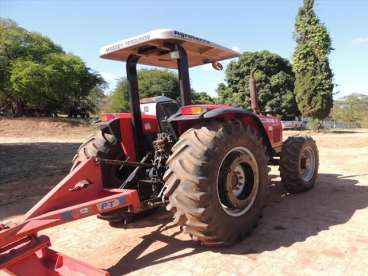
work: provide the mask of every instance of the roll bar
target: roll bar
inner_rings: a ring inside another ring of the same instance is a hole
[[[137,64],[140,58],[140,56],[134,54],[130,54],[127,60],[126,67],[128,86],[129,103],[132,114],[132,123],[133,127],[136,152],[137,160],[140,160],[143,156],[144,150],[144,146],[143,141],[144,141],[140,106],[139,93],[139,89],[137,73]],[[181,103],[182,106],[189,105],[191,104],[191,90],[190,85],[189,72],[188,57],[185,49],[181,46],[177,44],[172,45],[168,45],[175,53],[177,55],[173,55],[172,54],[173,58],[177,58],[177,64],[179,80]]]

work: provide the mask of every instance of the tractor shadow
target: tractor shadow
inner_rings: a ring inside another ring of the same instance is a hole
[[[80,144],[78,143],[55,143],[44,142],[40,143],[18,143],[0,144],[0,185],[7,182],[23,179],[28,179],[43,176],[47,176],[67,173],[71,166],[71,162],[74,155]]]
[[[286,192],[275,174],[271,176],[272,180],[269,190],[268,204],[263,213],[263,217],[251,236],[235,245],[227,248],[201,246],[192,241],[179,239],[180,229],[171,222],[171,216],[164,213],[154,215],[155,219],[142,222],[141,227],[154,224],[160,224],[156,230],[144,237],[141,243],[135,246],[132,250],[113,266],[108,269],[111,275],[120,275],[139,270],[147,267],[207,251],[223,254],[251,255],[263,252],[276,250],[281,247],[288,247],[297,242],[303,242],[309,237],[317,235],[322,231],[327,230],[332,226],[347,223],[355,212],[368,206],[368,186],[355,185],[359,182],[351,178],[356,176],[346,176],[335,174],[320,174],[314,189],[306,193],[291,195]],[[159,241],[165,245],[155,250],[150,250],[148,254],[143,254],[155,241]],[[165,232],[166,226],[176,231],[168,236]]]
[[[154,216],[154,218],[143,219],[146,221],[134,223],[132,224],[131,228],[138,227],[147,227],[159,224],[159,226],[153,232],[141,237],[142,241],[133,248],[113,266],[107,269],[111,275],[122,275],[154,265],[185,257],[203,252],[207,250],[206,248],[199,246],[196,242],[189,240],[181,240],[176,237],[181,234],[181,230],[172,221],[172,215],[163,210],[159,210]],[[165,244],[157,249],[151,250],[157,242]],[[148,249],[149,253],[145,253]]]
[[[10,217],[23,214],[29,209],[65,176],[71,168],[71,161],[80,143],[54,143],[44,142],[42,143],[6,143],[0,144],[0,221]]]
[[[136,245],[123,257],[114,265],[107,269],[110,275],[122,275],[154,265],[196,254],[208,250],[206,248],[193,241],[188,237],[184,236],[186,240],[181,239],[177,236],[183,237],[182,231],[173,221],[173,217],[172,213],[166,211],[164,207],[160,207],[160,208],[143,213],[128,224],[120,223],[109,223],[111,227],[125,229],[142,229],[148,227],[154,227],[156,229],[141,237],[142,241]],[[157,248],[157,242],[165,245]],[[145,254],[148,250],[149,254]]]
[[[361,133],[365,133],[365,131],[361,131],[349,130],[328,130],[327,133],[340,134],[352,134]]]
[[[320,231],[328,230],[331,226],[343,224],[349,221],[356,211],[368,207],[368,186],[363,184],[352,178],[360,175],[353,175],[347,176],[336,174],[326,174],[320,173],[316,185],[312,190],[305,193],[293,195],[287,193],[284,189],[282,184],[277,176],[271,175],[271,182],[269,194],[268,205],[265,209],[263,218],[251,237],[232,247],[220,251],[225,254],[255,254],[267,251],[272,251],[282,247],[287,247],[292,245],[297,242],[302,242],[312,236],[318,235]]]

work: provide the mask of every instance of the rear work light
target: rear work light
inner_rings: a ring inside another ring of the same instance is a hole
[[[207,111],[207,108],[202,106],[185,106],[187,107],[182,107],[180,111],[182,115],[199,115]]]
[[[110,118],[108,117],[111,117],[106,114],[103,114],[99,116],[99,118],[102,122],[106,122],[109,121]]]

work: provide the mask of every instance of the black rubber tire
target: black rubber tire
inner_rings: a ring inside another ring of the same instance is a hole
[[[120,146],[112,135],[100,129],[100,131],[86,139],[86,142],[82,143],[73,159],[73,164],[71,171],[75,169],[83,162],[91,157],[97,157],[106,159],[121,160],[126,160],[125,156],[121,152],[119,148]],[[125,175],[119,175],[116,166],[102,165],[102,172],[103,186],[106,188],[114,188],[119,187],[127,175],[129,175],[130,171],[125,171]],[[123,209],[119,209],[117,210],[97,215],[98,218],[108,221],[111,223],[118,223],[122,222],[127,223],[143,216],[144,215],[140,213],[136,214],[132,214]],[[142,213],[152,213],[157,207],[143,212]]]
[[[307,191],[313,188],[316,181],[317,176],[318,176],[319,158],[318,150],[315,142],[312,137],[308,136],[290,136],[283,144],[280,159],[280,165],[279,167],[281,179],[286,190],[291,193],[299,193]],[[300,169],[300,164],[303,151],[306,147],[310,147],[314,153],[315,159],[314,173],[312,177],[309,181],[305,181],[302,177]]]
[[[262,140],[250,126],[244,125],[239,121],[232,121],[224,122],[213,121],[202,123],[188,130],[180,136],[179,141],[172,147],[172,153],[167,162],[168,168],[164,176],[166,188],[165,195],[170,199],[167,209],[174,212],[175,222],[179,224],[193,239],[209,245],[230,245],[247,236],[257,224],[264,206],[264,200],[268,183],[268,172],[266,150]],[[228,215],[221,206],[217,190],[217,174],[224,156],[232,149],[240,146],[247,148],[254,156],[258,166],[259,186],[254,203],[246,213],[237,217]]]
[[[82,143],[73,159],[73,164],[71,170],[72,171],[78,167],[81,163],[88,159],[92,157],[97,157],[105,159],[123,160],[125,159],[118,147],[120,147],[119,143],[116,142],[114,137],[110,134],[101,130],[99,130],[96,134],[91,136],[83,143]],[[103,186],[106,188],[112,188],[117,187],[121,184],[122,180],[119,176],[117,170],[117,166],[102,165],[102,170]]]

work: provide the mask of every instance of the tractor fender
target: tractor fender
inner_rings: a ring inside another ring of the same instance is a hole
[[[243,119],[242,122],[247,123],[244,119],[247,118],[251,119],[254,123],[250,125],[255,128],[260,136],[261,136],[267,148],[267,154],[271,157],[273,154],[273,149],[271,143],[264,127],[259,117],[255,113],[245,110],[241,108],[235,108],[229,107],[231,108],[220,108],[214,109],[203,114],[202,118],[207,120],[212,119],[217,119],[221,118],[228,119]]]
[[[95,123],[94,124],[95,127],[99,128],[102,132],[106,132],[107,131],[111,133],[115,139],[116,141],[120,143],[122,139],[121,138],[120,118],[117,118],[110,121],[104,122],[99,121]]]
[[[127,154],[123,148],[123,144],[121,130],[121,118],[116,118],[114,119],[109,121],[103,122],[105,121],[98,121],[93,124],[93,126],[99,129],[103,133],[109,133],[114,137],[115,141],[114,145],[118,145],[120,146],[115,146],[115,150],[117,151],[120,156],[127,156]]]

